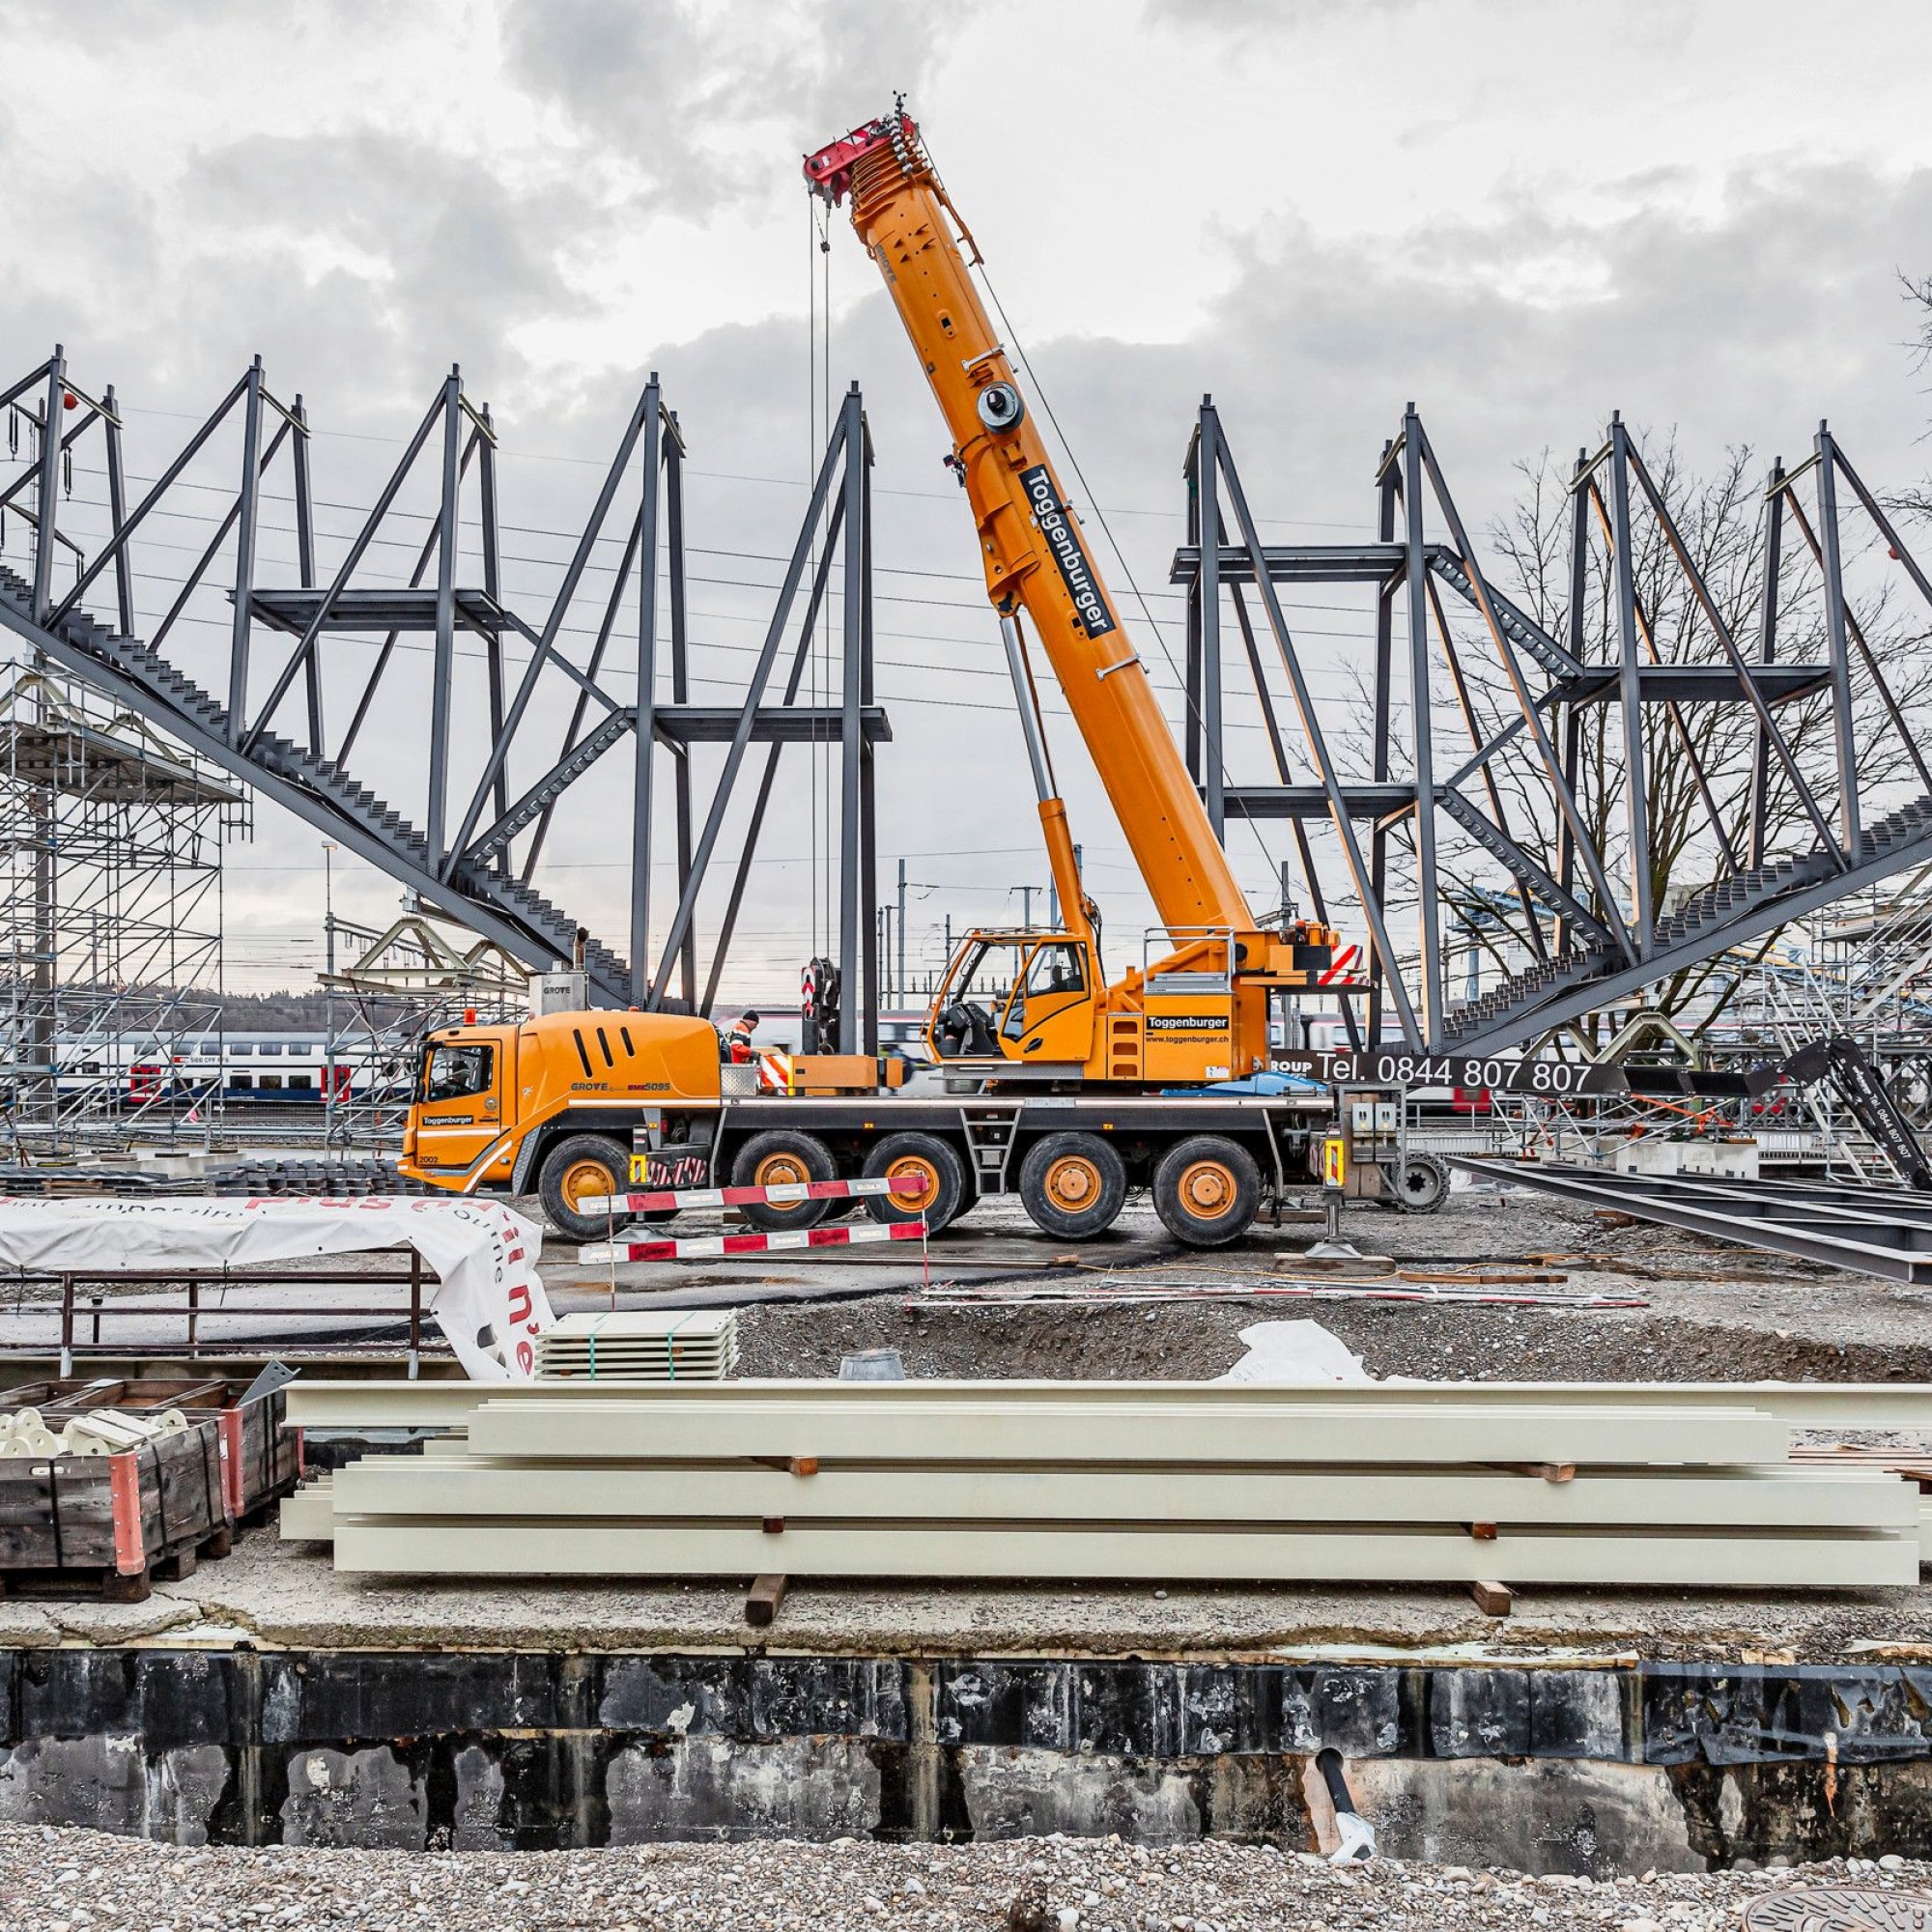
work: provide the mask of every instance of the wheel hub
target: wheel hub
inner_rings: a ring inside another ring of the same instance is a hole
[[[590,1160],[572,1163],[564,1175],[561,1189],[565,1202],[575,1211],[584,1199],[608,1195],[611,1190],[611,1177],[601,1165]]]
[[[1069,1157],[1052,1163],[1045,1179],[1045,1192],[1058,1208],[1069,1211],[1083,1209],[1094,1202],[1102,1188],[1098,1169],[1092,1161],[1077,1157]]]
[[[1204,1161],[1190,1165],[1181,1175],[1179,1190],[1180,1201],[1191,1214],[1204,1219],[1211,1219],[1223,1212],[1234,1201],[1236,1191],[1235,1177],[1227,1167],[1218,1162]]]
[[[937,1200],[940,1189],[939,1177],[932,1163],[915,1156],[910,1156],[893,1162],[887,1172],[887,1178],[896,1181],[915,1179],[921,1183],[918,1194],[895,1188],[890,1198],[895,1205],[923,1209],[932,1206]]]
[[[757,1166],[754,1184],[765,1187],[808,1182],[810,1178],[802,1161],[788,1153],[770,1155]]]

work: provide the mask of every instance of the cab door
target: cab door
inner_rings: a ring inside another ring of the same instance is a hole
[[[1091,1054],[1096,1007],[1095,978],[1084,944],[1067,938],[1038,942],[1028,956],[1001,1017],[1001,1052],[1009,1060],[1044,1063],[1085,1063]]]
[[[458,1039],[432,1043],[426,1051],[417,1088],[415,1160],[420,1167],[447,1172],[466,1170],[501,1132],[504,1119],[504,1099],[515,1035],[507,1028],[498,1034],[469,1034]]]

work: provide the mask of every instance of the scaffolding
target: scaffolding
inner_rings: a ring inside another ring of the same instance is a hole
[[[459,1023],[513,1023],[526,1011],[529,980],[526,969],[498,945],[412,903],[383,932],[330,916],[327,943],[331,963],[341,940],[360,947],[355,959],[317,977],[327,995],[323,1131],[327,1147],[346,1151],[393,1149],[401,1143],[421,1042],[435,1030]]]
[[[143,1140],[208,1142],[221,1105],[216,1061],[220,1027],[222,843],[251,832],[250,794],[85,684],[36,661],[0,665],[0,1095],[12,1157],[32,1157]]]

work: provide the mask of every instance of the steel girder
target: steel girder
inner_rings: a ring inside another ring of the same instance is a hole
[[[1451,1156],[1452,1163],[1485,1179],[1523,1185],[1713,1237],[1918,1286],[1932,1285],[1932,1196],[1861,1184],[1802,1183],[1623,1173],[1582,1166]]]

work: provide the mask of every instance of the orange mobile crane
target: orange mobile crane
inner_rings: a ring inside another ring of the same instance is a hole
[[[923,1193],[869,1198],[867,1213],[942,1227],[985,1195],[1017,1195],[1036,1225],[1061,1241],[1097,1236],[1118,1217],[1130,1187],[1146,1187],[1166,1229],[1191,1245],[1218,1246],[1244,1234],[1260,1208],[1317,1179],[1336,1110],[1328,1094],[1236,1091],[1267,1063],[1270,1002],[1313,990],[1332,964],[1335,933],[1299,921],[1265,929],[1249,908],[1116,613],[952,235],[956,219],[910,120],[897,108],[806,159],[806,181],[831,203],[849,197],[853,223],[883,272],[952,434],[948,460],[971,503],[1017,697],[1063,926],[971,932],[952,958],[926,1025],[945,1081],[901,1088],[878,1065],[837,1055],[787,1094],[726,1090],[716,1034],[704,1019],[658,1013],[582,1011],[440,1031],[425,1045],[404,1150],[405,1171],[445,1189],[533,1191],[565,1235],[595,1239],[608,1223],[580,1203],[623,1191],[628,1168],[660,1188],[917,1176]],[[1101,968],[1099,912],[1084,892],[1040,723],[1021,617],[1031,621],[1116,811],[1162,923],[1147,936],[1142,961],[1110,983]],[[1426,1211],[1447,1196],[1447,1169],[1380,1129],[1385,1112],[1350,1101],[1350,1191]],[[744,1209],[767,1229],[810,1227],[829,1209],[821,1200]]]
[[[1240,889],[1065,494],[953,231],[980,256],[925,153],[914,122],[898,106],[805,159],[806,180],[829,204],[849,201],[852,225],[881,271],[953,439],[947,462],[963,487],[977,523],[988,596],[998,615],[1020,709],[1065,933],[971,932],[951,963],[927,1030],[934,1055],[988,1076],[1134,1085],[1199,1084],[1243,1077],[1267,1065],[1271,994],[1308,991],[1330,965],[1336,934],[1306,922],[1264,931]],[[1138,964],[1110,985],[1100,973],[1096,910],[1083,891],[1040,722],[1020,618],[1029,618],[1106,791],[1160,920]],[[1009,988],[998,1007],[975,994],[981,985]]]

